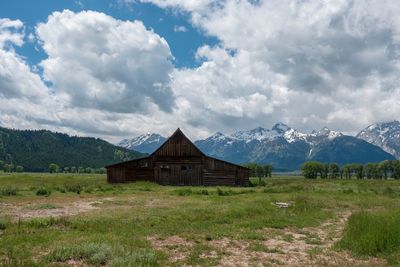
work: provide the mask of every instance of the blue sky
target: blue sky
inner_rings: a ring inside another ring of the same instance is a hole
[[[185,12],[177,12],[171,9],[163,9],[152,4],[135,2],[126,4],[122,1],[110,0],[82,0],[78,1],[70,0],[42,0],[38,1],[26,0],[15,0],[11,1],[0,1],[0,17],[22,20],[25,24],[27,34],[34,33],[34,28],[36,24],[47,20],[47,17],[55,11],[60,11],[67,9],[76,12],[84,10],[92,10],[102,12],[116,18],[123,20],[138,20],[143,21],[146,27],[153,29],[158,34],[167,40],[173,54],[175,58],[174,63],[178,68],[199,66],[200,62],[194,59],[197,48],[205,44],[214,45],[218,42],[217,38],[204,35],[201,30],[193,28],[189,21],[191,17]],[[22,47],[16,49],[19,53],[27,58],[29,63],[33,64],[37,64],[47,56],[36,44],[28,43]],[[184,27],[187,31],[176,31],[176,27]]]
[[[400,6],[397,0],[342,0],[338,1],[258,0],[60,0],[0,1],[0,126],[22,129],[46,129],[80,135],[101,137],[114,142],[147,132],[156,132],[166,136],[179,127],[193,139],[206,137],[215,132],[229,133],[261,126],[268,128],[280,121],[304,133],[325,127],[353,135],[370,124],[400,119],[400,16]]]

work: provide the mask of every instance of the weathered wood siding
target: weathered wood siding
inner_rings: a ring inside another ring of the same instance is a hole
[[[172,157],[176,156],[180,157],[193,156],[201,157],[203,155],[199,149],[188,139],[179,131],[169,138],[154,154],[154,156],[172,156]]]

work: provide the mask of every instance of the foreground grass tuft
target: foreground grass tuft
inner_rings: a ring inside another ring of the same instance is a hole
[[[389,254],[398,251],[400,248],[400,212],[396,211],[388,211],[375,214],[370,212],[359,212],[352,215],[349,219],[347,226],[346,226],[342,240],[338,244],[340,248],[347,249],[357,254],[362,255],[376,256],[379,254]]]

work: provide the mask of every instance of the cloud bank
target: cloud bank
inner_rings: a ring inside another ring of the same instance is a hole
[[[0,56],[0,100],[31,99],[28,106],[37,105],[47,126],[83,134],[94,134],[111,139],[151,131],[168,134],[176,127],[181,127],[194,137],[200,137],[215,131],[230,132],[239,128],[251,128],[259,125],[268,126],[278,121],[285,122],[306,132],[325,125],[346,132],[352,133],[374,122],[400,118],[400,80],[398,76],[400,68],[400,7],[395,0],[339,1],[308,1],[286,0],[252,1],[243,0],[219,1],[141,0],[147,3],[188,15],[193,26],[206,35],[217,37],[220,43],[213,47],[205,45],[197,49],[195,56],[199,63],[199,67],[176,69],[171,62],[172,56],[166,39],[146,27],[140,21],[122,21],[94,11],[75,13],[70,11],[56,12],[50,15],[47,21],[36,25],[36,35],[48,57],[40,65],[43,70],[43,78],[31,71],[26,62],[13,51],[12,45],[23,46],[23,26],[20,21],[0,20],[0,52],[8,56]],[[2,124],[20,125],[7,116],[2,106]],[[36,117],[36,125],[44,125]],[[34,104],[39,101],[52,104]],[[28,115],[37,117],[34,111]]]

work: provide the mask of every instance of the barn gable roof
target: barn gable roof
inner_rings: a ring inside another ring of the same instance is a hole
[[[189,138],[185,136],[183,132],[178,128],[159,148],[150,155],[151,156],[155,156],[162,155],[165,149],[166,151],[168,146],[177,146],[179,142],[181,145],[182,143],[189,147],[187,148],[189,149],[184,149],[190,151],[191,154],[192,152],[194,156],[206,156]],[[189,155],[184,155],[187,156]]]

